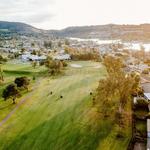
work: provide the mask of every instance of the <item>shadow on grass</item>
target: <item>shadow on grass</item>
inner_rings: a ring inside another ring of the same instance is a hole
[[[12,75],[17,75],[15,74],[21,75],[19,74],[29,75],[33,73],[29,71],[22,71],[12,70],[14,71],[10,70],[4,70],[4,74],[5,73]]]
[[[91,123],[89,123],[84,124],[83,120],[83,119],[88,116],[83,116],[83,114],[84,110],[80,108],[82,104],[80,103],[74,107],[70,107],[70,108],[61,113],[60,113],[49,120],[39,125],[29,132],[22,135],[18,135],[9,145],[3,138],[3,143],[7,143],[4,145],[3,149],[8,150],[29,150],[27,149],[34,150],[96,150],[96,149],[100,143],[99,142],[105,137],[106,137],[111,129],[111,125],[110,124],[106,124],[100,125],[95,128]]]
[[[41,77],[47,75],[47,71],[31,72],[32,71],[22,71],[12,70],[14,71],[10,70],[4,70],[4,73],[7,75],[13,75],[11,76],[15,75],[14,76],[18,75],[23,76],[32,76]]]
[[[9,106],[14,104],[11,103],[6,106],[0,107],[0,110],[2,110],[6,108],[11,107]]]

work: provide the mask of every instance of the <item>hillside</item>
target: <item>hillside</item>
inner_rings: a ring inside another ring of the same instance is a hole
[[[59,37],[71,37],[86,38],[90,38],[109,39],[119,39],[131,41],[131,40],[138,41],[149,41],[150,37],[150,24],[132,25],[120,25],[112,24],[104,25],[88,26],[70,27],[60,30],[46,30],[38,29],[30,25],[23,23],[16,22],[12,22],[0,21],[0,31],[3,32],[15,32],[23,34],[40,34]]]
[[[4,31],[15,32],[23,34],[39,33],[40,33],[43,31],[27,24],[18,22],[12,22],[0,21],[0,30],[4,32]]]
[[[69,27],[65,29],[55,32],[56,35],[66,37],[72,37],[87,38],[91,38],[108,39],[114,39],[131,40],[142,40],[146,41],[150,39],[150,24],[132,25],[121,25],[109,24],[107,25],[102,25],[92,26],[74,27]]]

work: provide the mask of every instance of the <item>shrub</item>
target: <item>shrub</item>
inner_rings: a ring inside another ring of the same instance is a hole
[[[149,74],[149,70],[147,69],[145,69],[141,72],[144,74]]]
[[[39,62],[39,65],[42,66],[45,64],[45,61],[43,60]]]
[[[142,98],[138,99],[137,100],[136,108],[147,108],[149,103],[146,99]]]
[[[63,67],[67,67],[69,65],[64,61],[62,61],[62,63]]]
[[[5,100],[10,99],[8,98],[12,98],[14,104],[15,102],[16,97],[19,95],[19,92],[17,88],[16,84],[11,84],[7,86],[4,90],[2,94],[2,96],[4,99]]]
[[[28,85],[30,84],[30,80],[26,77],[19,77],[14,80],[16,81],[14,81],[17,86],[18,87],[22,87],[28,90]]]

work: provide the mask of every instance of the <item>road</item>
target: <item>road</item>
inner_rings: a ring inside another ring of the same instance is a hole
[[[134,150],[146,150],[145,144],[141,143],[135,143],[134,148]]]

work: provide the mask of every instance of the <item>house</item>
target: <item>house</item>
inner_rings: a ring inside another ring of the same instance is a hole
[[[150,119],[147,119],[147,137],[150,138]]]
[[[135,104],[137,104],[137,97],[134,97],[133,102]]]
[[[28,61],[28,55],[26,54],[21,56],[22,61]]]
[[[147,150],[150,150],[150,119],[147,119]]]
[[[30,61],[28,60],[33,61],[39,61],[47,59],[45,58],[47,57],[43,55],[41,56],[33,55],[29,54],[25,54],[21,56],[21,59],[24,61]]]
[[[145,96],[146,100],[150,101],[150,93],[144,93],[144,98]]]
[[[62,54],[64,55],[59,55],[53,56],[53,59],[58,60],[70,60],[71,58],[69,54]]]

